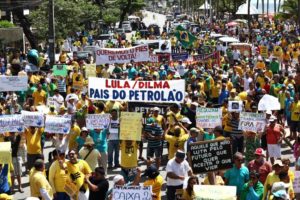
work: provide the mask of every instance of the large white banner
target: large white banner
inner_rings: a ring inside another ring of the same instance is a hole
[[[119,186],[121,187],[116,186],[113,188],[112,195],[112,200],[126,200],[135,199],[148,200],[152,200],[152,187],[150,186]]]
[[[106,64],[107,63],[111,64],[118,63],[128,63],[132,60],[135,62],[140,62],[149,61],[149,49],[148,45],[138,45],[138,46],[127,48],[102,48],[98,50],[96,50],[96,65]]]
[[[48,115],[46,116],[45,125],[45,132],[52,133],[68,134],[70,130],[71,126],[71,116],[60,116]]]
[[[28,77],[26,76],[0,76],[0,92],[7,91],[26,91],[28,87]]]
[[[16,114],[12,115],[1,115],[0,118],[0,133],[13,132],[23,132],[24,130],[24,126],[22,116],[21,114]]]
[[[184,99],[185,95],[185,80],[157,81],[134,81],[124,80],[108,79],[89,77],[89,95],[90,99],[99,100],[106,100],[136,102],[175,103],[182,103]]]
[[[241,112],[240,114],[239,129],[244,131],[263,132],[266,124],[266,120],[265,113],[257,113],[245,112]]]
[[[28,127],[32,126],[33,127],[44,127],[44,114],[40,112],[35,112],[23,111],[21,112],[24,124],[24,126]]]
[[[86,125],[87,129],[102,129],[107,128],[110,122],[110,115],[108,114],[88,114],[86,117]]]

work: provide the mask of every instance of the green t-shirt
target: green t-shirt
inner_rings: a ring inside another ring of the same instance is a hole
[[[203,137],[204,141],[211,140],[215,139],[215,135],[213,134],[209,134],[208,132],[204,132]]]
[[[272,61],[270,64],[270,69],[274,75],[274,73],[277,73],[279,72],[279,63],[275,61]]]

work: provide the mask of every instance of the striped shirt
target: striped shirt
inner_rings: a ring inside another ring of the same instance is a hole
[[[66,92],[66,80],[65,79],[61,80],[59,79],[57,83],[58,83],[58,88],[59,92]]]
[[[163,131],[161,127],[157,125],[154,126],[150,125],[146,125],[144,131],[148,133],[149,135],[154,136],[161,136],[163,135]],[[162,141],[157,139],[148,138],[148,147],[151,148],[160,147],[162,143]]]

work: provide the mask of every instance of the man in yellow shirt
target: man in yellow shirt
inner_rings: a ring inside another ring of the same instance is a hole
[[[44,132],[44,128],[30,127],[26,128],[24,133],[26,138],[27,152],[27,164],[28,168],[26,169],[30,170],[33,166],[34,163],[36,159],[40,157],[42,153],[41,141],[42,133]]]
[[[67,178],[67,174],[65,170],[62,168],[66,167],[65,153],[58,150],[57,151],[53,151],[58,155],[56,155],[57,159],[51,165],[49,171],[49,182],[53,190],[54,197],[58,199],[65,199],[68,197],[69,197],[64,188]],[[54,157],[55,157],[54,153],[53,156]]]
[[[189,136],[189,134],[181,134],[181,130],[180,126],[175,126],[174,131],[174,135],[170,135],[168,134],[169,130],[169,128],[166,130],[165,135],[165,139],[169,144],[168,154],[168,158],[169,160],[173,158],[174,158],[175,154],[177,151],[178,150],[184,150],[184,143],[188,140]]]
[[[76,139],[80,134],[81,130],[77,123],[76,124],[76,120],[73,118],[72,117],[71,124],[71,128],[69,134],[69,144],[68,148],[71,149],[77,149],[77,144]]]
[[[42,105],[46,105],[46,95],[47,93],[42,89],[42,85],[40,84],[38,84],[38,87],[36,91],[32,93],[34,94],[32,94],[34,101],[34,106]]]
[[[152,186],[152,194],[153,192],[152,199],[155,200],[161,200],[161,189],[164,181],[163,177],[159,174],[159,172],[155,165],[151,165],[144,171],[146,172],[142,175],[145,176],[149,177],[148,178],[144,183],[144,186]]]
[[[45,166],[43,160],[39,159],[34,162],[35,172],[31,174],[29,178],[31,195],[32,197],[36,197],[43,200],[49,200],[53,199],[53,193],[51,185],[50,185],[45,176],[43,172],[44,172]]]
[[[121,141],[121,147],[120,145],[121,155],[121,167],[125,169],[129,169],[137,167],[138,163],[137,162],[138,153],[137,155],[138,146],[139,146],[136,141],[128,140],[123,140],[125,141]]]
[[[299,94],[296,94],[295,97],[294,102],[290,105],[291,117],[291,123],[290,127],[293,138],[296,139],[297,137],[297,132],[299,131],[300,121],[300,107]]]
[[[269,197],[273,183],[281,181],[280,180],[279,175],[282,170],[284,165],[283,165],[281,160],[276,160],[273,166],[274,171],[268,174],[267,178],[264,185],[264,190],[263,199],[266,199],[266,197]]]

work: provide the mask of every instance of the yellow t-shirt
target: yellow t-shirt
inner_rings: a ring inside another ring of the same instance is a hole
[[[78,158],[78,162],[75,164],[73,164],[69,161],[66,162],[67,169],[68,175],[68,179],[73,182],[76,186],[79,193],[79,189],[83,186],[87,189],[87,186],[84,182],[85,175],[92,173],[92,171],[90,167],[86,161],[79,159]],[[70,178],[73,177],[73,179]]]
[[[170,143],[169,144],[168,159],[172,159],[177,151],[178,150],[184,150],[184,146],[185,140],[186,142],[189,137],[189,134],[185,134],[178,137],[170,135],[165,135],[165,140]]]
[[[233,87],[233,86],[232,82],[228,81],[227,82],[226,86],[228,91],[231,91]]]
[[[265,82],[264,77],[258,76],[256,81],[259,83],[261,88],[264,88],[265,84]]]
[[[56,159],[51,165],[49,171],[49,182],[52,187],[54,193],[59,192],[65,192],[64,187],[66,183],[66,181],[68,176],[65,170],[61,169],[61,168],[58,161]]]
[[[238,97],[241,99],[239,100],[245,101],[247,98],[247,93],[248,92],[244,91],[240,93],[239,92]]]
[[[265,63],[260,61],[258,61],[256,65],[256,68],[263,70],[265,70]]]
[[[217,174],[216,179],[216,185],[224,185],[224,181],[221,176],[218,176]],[[211,185],[209,181],[208,176],[206,176],[203,182],[203,185]]]
[[[32,131],[34,131],[34,134],[32,133],[30,128],[25,128],[25,133],[27,148],[27,153],[30,154],[40,154],[42,153],[41,142],[41,138],[43,131],[44,133],[44,128],[36,128]]]
[[[160,175],[158,175],[155,179],[151,179],[147,180],[144,182],[144,186],[152,186],[152,194],[153,192],[156,196],[156,198],[153,197],[152,199],[155,200],[161,200],[161,190],[164,180],[162,176]]]
[[[158,117],[152,116],[155,120],[157,124],[161,127],[162,127],[163,120],[163,116],[161,115],[156,116]]]
[[[30,176],[30,184],[31,196],[34,197],[41,197],[40,190],[41,188],[46,190],[52,199],[53,197],[53,193],[51,185],[49,183],[43,173],[44,172],[36,171]]]
[[[170,132],[173,132],[174,130],[175,120],[173,115],[174,113],[171,111],[167,113],[167,119],[169,124],[171,125]],[[179,112],[175,114],[175,118],[179,121],[183,118],[183,117],[180,112]]]
[[[105,112],[110,113],[111,111],[111,110],[115,109],[119,111],[123,108],[122,104],[120,102],[114,101],[116,102],[109,101],[107,103],[106,101],[105,108]]]
[[[291,120],[294,121],[300,121],[300,113],[299,115],[300,111],[300,100],[298,103],[294,102],[292,103],[291,108]],[[297,113],[299,114],[296,114]]]
[[[69,144],[68,148],[71,149],[75,149],[77,148],[77,144],[76,139],[80,134],[81,131],[79,126],[77,125],[73,125],[75,126],[71,127],[69,135]]]
[[[131,145],[126,145],[126,141],[122,141],[121,144],[121,166],[128,169],[137,167],[137,159],[138,153],[137,155],[138,145],[136,141],[132,141]]]
[[[182,197],[181,198],[185,200],[191,200],[195,199],[194,191],[192,191],[191,195],[188,194],[186,189],[184,189],[182,195]]]
[[[263,199],[266,199],[266,196],[268,192],[268,186],[272,187],[273,183],[278,182],[280,182],[279,176],[275,174],[274,170],[273,172],[269,173],[265,182],[264,187]]]
[[[216,84],[212,86],[211,91],[211,97],[214,98],[218,98],[220,94],[221,86],[220,84]]]
[[[266,76],[270,79],[272,79],[273,75],[272,71],[270,70],[267,71],[263,74]]]
[[[37,89],[32,95],[34,99],[34,106],[43,105],[47,104],[46,103],[45,101],[46,99],[46,92],[43,90],[40,91],[40,93]]]

